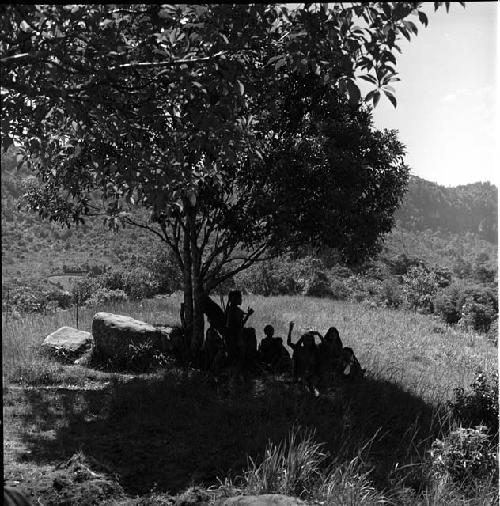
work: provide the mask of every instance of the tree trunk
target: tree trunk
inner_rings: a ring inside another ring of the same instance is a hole
[[[192,274],[191,274],[193,305],[193,326],[190,347],[192,352],[195,353],[202,347],[204,336],[204,318],[203,305],[204,293],[202,280],[200,275],[201,265],[201,254],[198,246],[195,225],[195,207],[190,205],[188,208],[187,216],[189,221],[191,262]]]
[[[183,261],[184,265],[183,276],[184,306],[183,314],[184,316],[184,332],[186,345],[191,343],[193,330],[193,301],[192,278],[191,240],[189,230],[189,221],[186,215],[183,243]]]

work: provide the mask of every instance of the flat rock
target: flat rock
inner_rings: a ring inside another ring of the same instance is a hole
[[[137,346],[149,344],[156,350],[164,352],[169,352],[171,348],[172,337],[180,331],[174,327],[156,326],[150,324],[133,318],[129,316],[112,314],[112,313],[99,312],[94,315],[92,326],[92,334],[94,339],[96,354],[102,359],[118,359],[127,357],[130,349],[130,345]]]
[[[248,495],[246,496],[242,495],[221,500],[216,503],[217,506],[306,506],[305,502],[297,498],[280,494],[264,494],[262,495]]]
[[[57,330],[46,337],[42,346],[48,353],[66,362],[72,362],[89,353],[93,345],[94,340],[91,333],[70,327],[62,327]]]

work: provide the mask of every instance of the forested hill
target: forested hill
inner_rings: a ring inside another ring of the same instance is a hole
[[[445,187],[412,175],[402,206],[398,211],[396,217],[400,226],[405,229],[413,231],[423,231],[427,229],[458,234],[470,232],[477,234],[483,239],[493,243],[497,243],[498,237],[498,190],[496,186],[488,182],[481,182],[455,187]]]

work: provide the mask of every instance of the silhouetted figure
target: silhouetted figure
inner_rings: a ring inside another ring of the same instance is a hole
[[[283,373],[291,371],[291,364],[290,355],[283,345],[283,339],[278,337],[274,337],[274,328],[271,324],[264,327],[264,333],[266,337],[260,341],[258,350],[260,363],[269,371],[275,373]]]
[[[343,378],[347,380],[354,381],[360,379],[364,376],[366,369],[362,369],[359,362],[355,356],[354,351],[349,347],[344,347],[342,354],[342,365],[341,363],[342,371],[341,373]]]
[[[213,326],[221,336],[224,335],[226,324],[226,317],[225,313],[221,307],[213,300],[208,296],[203,297],[203,310],[211,324],[212,328]]]
[[[255,370],[257,363],[257,343],[256,332],[254,328],[243,328],[239,345],[239,369],[244,375],[246,379],[249,373]]]
[[[334,327],[330,327],[324,337],[319,332],[315,331],[311,333],[318,335],[321,341],[318,347],[318,356],[317,371],[321,388],[327,389],[332,383],[334,378],[341,370],[343,346],[338,330]]]
[[[204,344],[202,349],[204,358],[204,367],[210,371],[215,372],[215,367],[216,357],[218,360],[218,367],[220,367],[221,356],[217,357],[221,351],[224,352],[224,342],[221,336],[212,323],[209,319],[209,328],[207,329]]]
[[[226,347],[229,357],[230,363],[238,363],[239,357],[238,357],[241,347],[243,329],[246,322],[253,313],[252,309],[249,307],[247,313],[243,312],[239,306],[242,304],[242,296],[240,290],[234,290],[229,293],[226,311],[225,339]]]
[[[287,341],[287,345],[293,349],[293,374],[294,380],[301,380],[310,392],[317,396],[319,392],[317,388],[317,374],[318,352],[314,337],[314,333],[308,332],[302,335],[297,343],[292,343],[291,336],[294,327],[294,323],[290,322],[289,331]]]

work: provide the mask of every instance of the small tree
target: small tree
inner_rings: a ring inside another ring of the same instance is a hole
[[[372,133],[368,113],[360,111],[360,93],[355,81],[356,73],[376,86],[366,97],[376,105],[382,93],[396,105],[391,82],[397,80],[394,66],[398,39],[418,32],[409,15],[416,15],[424,25],[428,22],[418,3],[402,2],[314,8],[310,5],[290,11],[284,7],[261,5],[172,6],[168,5],[10,6],[2,7],[2,142],[5,149],[15,141],[23,143],[25,156],[39,177],[39,186],[31,188],[26,195],[29,206],[45,218],[67,224],[83,222],[86,215],[98,213],[96,197],[101,197],[107,223],[116,230],[124,223],[144,228],[162,240],[172,251],[183,273],[185,317],[193,349],[199,348],[203,335],[203,297],[226,279],[255,262],[292,245],[306,241],[334,243],[351,258],[375,252],[379,233],[389,230],[393,212],[404,187],[407,170],[402,161],[403,150],[392,133]],[[129,211],[139,204],[150,213],[143,220]],[[320,107],[335,114],[327,118]]]

